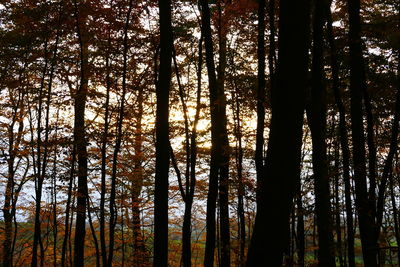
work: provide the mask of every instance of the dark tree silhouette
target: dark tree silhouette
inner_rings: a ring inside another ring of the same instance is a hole
[[[156,87],[157,101],[156,124],[156,167],[155,176],[154,225],[154,257],[153,266],[156,267],[168,266],[168,183],[169,161],[169,95],[172,67],[171,69],[173,40],[171,17],[171,0],[159,0],[160,45],[160,62],[157,82]]]
[[[79,3],[75,0],[74,5],[75,10],[76,30],[78,38],[80,53],[80,79],[79,86],[74,96],[75,104],[74,129],[74,141],[76,149],[78,168],[78,182],[77,195],[76,218],[75,230],[74,251],[74,266],[80,267],[84,265],[84,256],[86,225],[86,207],[88,190],[87,185],[88,168],[87,147],[85,128],[85,111],[88,88],[88,35],[86,26],[87,8],[82,8],[88,3],[84,2]]]
[[[362,53],[360,17],[360,0],[348,1],[349,23],[350,70],[350,82],[351,104],[351,125],[353,145],[353,152],[354,174],[357,212],[358,214],[360,231],[364,262],[365,266],[377,266],[377,244],[374,239],[375,225],[373,213],[374,205],[371,205],[368,195],[366,172],[365,143],[362,102],[363,92],[366,86],[364,64]]]
[[[327,106],[326,91],[324,79],[323,64],[323,30],[325,22],[324,10],[325,4],[324,0],[315,1],[313,17],[313,33],[312,62],[311,101],[307,109],[307,116],[311,131],[312,141],[312,155],[315,201],[315,207],[317,219],[319,252],[318,253],[318,262],[319,266],[335,266],[332,227],[332,220],[330,202],[330,193],[326,141],[326,114]]]
[[[282,266],[282,256],[288,240],[282,237],[288,236],[286,233],[289,228],[289,215],[291,210],[296,184],[300,174],[301,144],[307,70],[307,60],[309,25],[309,7],[307,1],[299,1],[293,2],[284,0],[280,2],[278,59],[276,83],[271,92],[271,99],[272,115],[266,162],[263,179],[260,183],[260,201],[249,251],[246,266]],[[292,40],[296,40],[296,46],[291,45]],[[263,259],[268,258],[268,263]]]

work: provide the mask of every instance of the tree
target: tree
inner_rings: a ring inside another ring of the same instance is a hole
[[[227,134],[226,105],[226,101],[224,91],[226,56],[226,34],[227,26],[225,24],[218,24],[219,50],[219,54],[218,77],[216,74],[216,69],[214,59],[214,53],[210,19],[210,9],[207,2],[203,0],[201,3],[202,34],[204,38],[206,55],[206,62],[208,77],[210,101],[211,129],[211,156],[209,182],[209,188],[207,200],[207,233],[204,263],[205,266],[213,266],[216,237],[215,216],[217,196],[219,196],[219,201],[221,245],[221,264],[228,267],[230,263],[230,244],[229,221],[228,196],[229,156],[229,143]],[[221,3],[218,3],[218,19],[220,23],[222,19]]]
[[[81,2],[79,3],[75,0],[74,2],[76,25],[76,31],[78,39],[80,51],[80,81],[79,86],[74,96],[75,103],[74,130],[74,143],[76,148],[78,167],[77,207],[74,247],[74,266],[84,266],[84,256],[86,225],[86,204],[88,196],[87,178],[88,172],[87,144],[85,130],[85,109],[88,90],[88,79],[89,75],[88,64],[88,35],[86,27],[87,11],[88,6],[86,2]]]
[[[360,1],[348,1],[349,23],[349,36],[350,58],[350,82],[351,104],[351,125],[353,145],[354,178],[355,182],[356,204],[359,220],[364,262],[365,266],[377,266],[377,244],[374,240],[374,217],[369,215],[374,214],[368,195],[366,177],[365,141],[363,121],[362,96],[366,86],[364,64],[362,53],[360,30]]]
[[[185,101],[183,88],[178,68],[175,48],[174,51],[173,58],[177,82],[179,89],[179,97],[181,101],[184,113],[185,135],[186,170],[185,171],[185,188],[183,188],[181,174],[176,162],[172,147],[171,148],[171,156],[173,165],[176,172],[183,201],[185,202],[185,208],[182,229],[182,258],[183,266],[191,266],[192,257],[191,234],[191,229],[192,209],[195,190],[196,180],[197,145],[197,128],[200,115],[201,105],[201,85],[203,54],[203,38],[200,36],[198,47],[197,83],[196,108],[192,129],[189,134],[189,123],[187,106]]]
[[[169,161],[169,125],[168,121],[169,113],[169,93],[172,69],[171,68],[173,40],[172,34],[171,11],[171,0],[164,1],[159,0],[159,7],[160,43],[160,62],[156,87],[157,101],[156,126],[156,154],[155,187],[154,212],[155,216],[154,229],[154,257],[153,266],[168,266],[168,183]]]
[[[312,141],[312,152],[313,172],[315,192],[315,198],[318,232],[318,243],[319,247],[318,254],[318,262],[319,266],[335,266],[332,227],[332,220],[330,202],[330,186],[328,174],[328,165],[326,143],[326,113],[327,107],[326,90],[324,82],[323,61],[323,30],[325,22],[324,10],[325,4],[323,0],[317,0],[315,3],[313,17],[313,28],[312,67],[311,96],[311,102],[307,110],[307,116],[311,131]]]
[[[346,5],[346,1],[258,1],[248,0],[188,1],[76,0],[72,1],[14,0],[0,3],[0,216],[1,264],[8,266],[83,266],[156,266],[239,265],[257,266],[328,265],[353,266],[364,256],[366,266],[395,264],[399,261],[393,252],[400,239],[397,197],[399,193],[398,168],[399,94],[398,85],[398,2],[391,0],[376,0]],[[304,107],[309,123],[303,125]]]
[[[110,224],[109,235],[109,254],[107,260],[108,261],[107,265],[112,266],[113,255],[114,245],[114,235],[115,227],[117,219],[116,210],[115,196],[116,192],[116,186],[118,155],[121,147],[122,137],[122,128],[125,112],[125,99],[127,88],[127,65],[128,41],[128,29],[130,22],[130,18],[133,6],[133,2],[134,1],[130,0],[129,3],[124,30],[123,45],[123,58],[122,81],[122,88],[121,103],[119,109],[119,113],[117,127],[117,135],[114,148],[111,181],[110,204],[110,219],[109,226]]]
[[[332,74],[332,88],[336,105],[339,113],[339,136],[342,153],[342,158],[343,178],[345,190],[346,221],[347,231],[347,255],[350,267],[355,267],[354,238],[353,215],[351,195],[350,172],[350,153],[346,122],[346,112],[342,97],[340,90],[339,73],[339,66],[337,56],[336,46],[334,40],[331,9],[328,4],[326,8],[327,16],[327,29],[330,52],[330,62]]]
[[[280,266],[282,262],[282,255],[288,241],[281,236],[287,236],[286,232],[288,228],[289,217],[296,184],[300,174],[301,142],[307,70],[308,32],[309,8],[306,1],[280,1],[278,58],[276,87],[272,87],[271,96],[272,117],[263,179],[260,184],[260,201],[251,241],[246,266],[266,266],[267,264],[263,259],[267,257],[269,266]],[[296,40],[296,47],[291,45],[292,40]],[[273,221],[267,218],[274,218]]]

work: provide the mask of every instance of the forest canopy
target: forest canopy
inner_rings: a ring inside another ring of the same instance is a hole
[[[400,193],[399,131],[400,109],[400,2],[393,0],[197,0],[3,0],[0,4],[0,264],[5,267],[18,266],[185,266],[322,266],[398,266],[400,262],[400,219],[399,215]]]

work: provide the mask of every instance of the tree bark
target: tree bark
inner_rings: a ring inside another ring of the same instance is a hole
[[[365,138],[364,134],[362,102],[363,91],[366,85],[364,66],[364,60],[362,56],[360,14],[360,0],[348,0],[349,24],[350,67],[350,83],[351,105],[351,125],[353,145],[354,178],[355,182],[356,204],[358,214],[362,247],[364,263],[366,267],[373,266],[377,266],[377,242],[374,236],[374,218],[370,215],[374,214],[368,197],[368,193],[366,177]]]
[[[169,156],[169,94],[171,79],[171,67],[173,42],[171,16],[171,0],[159,0],[160,28],[160,63],[156,88],[157,101],[156,122],[156,162],[155,185],[155,189],[154,212],[155,216],[154,225],[154,257],[153,266],[156,267],[168,266],[168,188]]]
[[[218,175],[220,158],[218,136],[219,133],[217,125],[218,117],[218,108],[217,79],[215,69],[213,46],[212,37],[210,18],[210,11],[207,0],[200,0],[201,10],[202,33],[204,38],[206,57],[206,63],[208,75],[211,119],[211,139],[212,139],[210,168],[209,181],[209,188],[207,198],[206,232],[206,243],[204,261],[204,266],[209,267],[214,265],[214,257],[216,238],[216,203],[218,191]]]
[[[74,1],[75,7],[76,27],[80,50],[80,84],[74,96],[75,103],[74,130],[74,141],[76,148],[78,167],[78,177],[76,221],[75,229],[74,252],[74,266],[79,267],[84,266],[84,256],[86,225],[86,204],[88,192],[87,183],[88,170],[87,169],[88,164],[87,153],[87,146],[85,128],[85,109],[88,90],[88,48],[86,22],[87,16],[86,12],[82,12],[82,5],[86,5],[85,1],[78,6],[77,0]]]
[[[218,27],[219,45],[219,56],[218,77],[217,79],[214,58],[213,45],[210,18],[210,9],[206,0],[201,0],[202,24],[202,33],[205,41],[206,61],[208,75],[210,98],[211,130],[211,156],[209,180],[209,189],[207,199],[207,212],[206,225],[207,231],[204,261],[204,266],[213,266],[215,245],[216,241],[216,225],[215,216],[217,195],[219,198],[220,226],[221,246],[221,257],[219,262],[223,266],[230,266],[230,244],[229,221],[228,195],[229,159],[229,145],[226,126],[227,122],[226,117],[226,101],[224,93],[224,88],[226,57],[226,31],[227,27],[221,12],[221,6],[218,6],[219,12],[219,23]]]
[[[318,238],[318,266],[335,266],[332,227],[332,218],[330,202],[330,192],[327,157],[326,138],[326,113],[327,107],[326,90],[324,82],[323,45],[323,29],[325,20],[323,12],[325,5],[324,0],[315,1],[313,20],[313,37],[312,60],[311,102],[307,115],[311,131],[312,141],[312,154],[315,200],[315,209],[317,218]]]
[[[286,236],[296,183],[300,176],[301,144],[307,70],[309,23],[309,7],[307,1],[293,1],[281,0],[280,5],[280,21],[277,84],[272,89],[271,94],[272,116],[268,150],[263,179],[260,184],[260,206],[256,216],[256,220],[248,255],[246,266],[281,266],[283,253],[287,242],[282,236]],[[296,40],[296,46],[292,45],[293,40]],[[268,262],[264,261],[267,257]]]

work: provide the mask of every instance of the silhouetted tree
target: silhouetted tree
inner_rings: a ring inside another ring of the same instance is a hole
[[[171,69],[173,41],[171,17],[171,0],[159,0],[159,7],[160,43],[160,62],[156,87],[157,101],[156,124],[156,165],[155,176],[154,223],[154,256],[153,267],[168,266],[168,183],[169,161],[169,94],[171,79]]]

